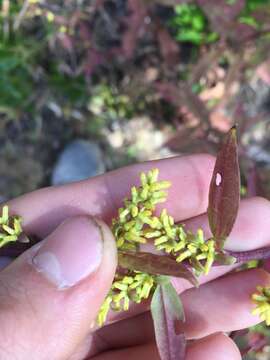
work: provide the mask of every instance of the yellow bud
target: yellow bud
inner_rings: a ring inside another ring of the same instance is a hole
[[[176,258],[177,263],[178,262],[181,262],[193,254],[188,250],[187,250],[184,252]]]
[[[3,230],[5,230],[8,234],[13,235],[15,234],[15,230],[10,227],[9,226],[4,224],[5,225],[2,225]]]
[[[46,15],[48,22],[53,22],[55,18],[55,16],[52,12],[48,11]]]
[[[126,311],[129,309],[129,298],[127,297],[125,297],[124,300],[123,310]]]
[[[140,178],[142,187],[143,185],[144,187],[147,183],[147,178],[145,173],[141,173]]]
[[[114,288],[118,289],[122,291],[126,291],[128,289],[128,285],[120,282],[114,282],[112,286]]]
[[[138,192],[135,186],[134,185],[131,189],[131,194],[133,203],[134,202],[136,202],[138,197]]]
[[[143,186],[142,192],[141,190],[140,196],[142,200],[146,200],[147,199],[149,190],[147,185],[146,184],[144,188]]]
[[[150,171],[149,171],[148,175],[149,181],[151,184],[157,181],[158,179],[159,171],[160,170],[156,168],[154,169]]]
[[[67,33],[67,27],[63,25],[61,27],[60,25],[59,32],[63,33]]]
[[[158,238],[154,241],[154,243],[156,246],[164,243],[168,241],[168,237],[165,235],[163,236],[162,236]]]
[[[132,217],[136,217],[137,216],[139,211],[137,206],[132,206],[131,211],[131,213]]]
[[[8,222],[9,216],[9,209],[7,205],[5,205],[2,210],[2,216],[0,220],[0,224],[6,224]]]
[[[116,243],[118,248],[121,248],[123,245],[125,241],[124,237],[120,237],[118,238]]]
[[[16,234],[19,235],[22,233],[21,220],[20,218],[15,218],[14,221],[14,229]]]
[[[204,242],[204,237],[203,230],[202,229],[198,229],[197,232],[197,237],[200,242]]]
[[[186,244],[184,241],[181,241],[177,243],[176,244],[174,248],[174,251],[177,252],[185,248]]]

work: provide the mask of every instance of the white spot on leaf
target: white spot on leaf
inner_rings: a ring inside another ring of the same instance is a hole
[[[217,173],[216,176],[216,186],[219,186],[220,185],[222,181],[222,177],[220,173]]]

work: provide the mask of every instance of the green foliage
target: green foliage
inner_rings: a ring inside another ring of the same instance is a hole
[[[207,17],[198,5],[192,4],[179,4],[174,7],[175,14],[169,23],[175,34],[175,39],[180,42],[189,42],[195,45],[200,45],[214,42],[218,40],[218,34],[211,30]],[[270,2],[269,0],[247,0],[245,7],[238,18],[239,23],[240,22],[259,29],[264,25],[254,17],[254,12],[258,10],[267,10],[267,6],[269,6]],[[233,6],[237,2],[234,0],[228,0],[226,4]]]
[[[48,86],[54,96],[54,98],[63,103],[67,102],[73,106],[82,106],[86,104],[89,97],[89,93],[87,90],[86,82],[83,76],[70,77],[60,72],[59,72],[55,63],[47,74]]]
[[[258,10],[267,10],[267,8],[270,4],[270,0],[246,0],[246,4],[244,9],[238,19],[238,21],[244,24],[246,24],[253,27],[257,29],[261,28],[263,24],[254,17],[254,12]],[[269,13],[269,8],[268,11]]]
[[[88,97],[87,108],[92,113],[91,121],[89,124],[89,131],[97,132],[105,126],[113,121],[126,120],[132,118],[135,112],[136,105],[127,95],[119,93],[119,91],[114,87],[110,86],[106,84],[101,84],[91,89],[91,93],[90,100]]]
[[[30,104],[29,99],[33,92],[33,80],[30,68],[26,61],[26,58],[22,57],[18,47],[14,46],[10,44],[1,44],[0,47],[0,109],[16,108],[17,109],[29,109]]]
[[[268,5],[270,4],[270,1],[268,0],[246,0],[246,10],[250,12],[254,11],[261,7],[261,6]]]
[[[24,2],[16,1],[10,3],[9,11],[5,14],[1,13],[0,20],[0,111],[7,114],[11,118],[16,118],[18,113],[25,111],[30,111],[34,109],[35,77],[36,67],[39,62],[39,55],[43,47],[43,43],[37,41],[34,35],[27,32],[22,32],[20,28],[18,31],[14,30],[14,23]]]
[[[119,93],[116,89],[105,84],[101,84],[103,85],[96,86],[93,91],[88,106],[89,110],[94,114],[98,116],[105,114],[108,118],[113,119],[130,118],[133,114],[134,108],[128,96],[123,94],[119,94]]]
[[[8,114],[9,118],[17,118],[21,112],[35,111],[38,104],[42,103],[42,99],[37,99],[38,93],[46,99],[52,98],[56,101],[74,106],[81,106],[86,104],[89,97],[85,79],[81,76],[68,76],[59,70],[59,60],[53,56],[48,63],[49,43],[59,30],[54,22],[54,17],[52,13],[48,11],[43,14],[38,5],[38,1],[31,0],[18,29],[14,29],[14,25],[18,18],[24,2],[20,1],[10,2],[9,12],[4,17],[3,13],[0,18],[0,112]],[[36,15],[36,10],[38,10],[39,15]],[[46,91],[43,90],[45,84]]]
[[[170,20],[170,25],[175,32],[175,40],[182,42],[189,42],[198,45],[215,42],[218,38],[218,34],[212,31],[211,32],[207,18],[200,8],[200,7],[194,4],[179,4],[174,7],[175,13],[174,17]]]

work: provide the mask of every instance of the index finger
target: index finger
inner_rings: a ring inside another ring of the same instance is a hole
[[[122,204],[124,197],[129,196],[131,185],[139,185],[139,174],[157,167],[160,171],[160,179],[168,180],[172,183],[166,204],[167,211],[178,221],[204,213],[207,206],[209,185],[214,165],[214,157],[202,154],[147,162],[128,166],[88,180],[56,187],[50,187],[35,191],[13,200],[8,203],[12,212],[23,216],[25,230],[41,237],[48,235],[55,227],[68,217],[83,214],[88,214],[101,218],[105,221],[110,222],[112,217],[116,214],[117,210]]]

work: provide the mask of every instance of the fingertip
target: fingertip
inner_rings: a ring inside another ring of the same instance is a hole
[[[269,212],[270,212],[270,201],[267,199],[261,196],[257,196],[250,198],[251,201],[255,203],[263,209],[261,210],[265,210]]]
[[[213,170],[215,165],[216,157],[210,154],[206,153],[199,153],[201,154],[196,154],[196,160],[200,161],[204,168],[205,167],[209,170]],[[195,155],[190,155],[191,158],[195,157],[193,156]]]
[[[230,235],[226,243],[226,248],[236,251],[245,251],[268,246],[270,242],[269,236],[270,226],[269,220],[270,216],[270,203],[268,200],[261,197],[252,197],[254,198],[243,199],[240,206],[236,222]]]
[[[109,274],[113,274],[116,269],[118,260],[117,257],[117,253],[116,242],[114,237],[110,228],[105,222],[101,220],[96,218],[95,220],[96,222],[99,226],[102,238],[104,243],[103,262],[102,266],[104,271],[106,271],[106,269],[110,269]]]
[[[161,163],[160,169],[161,171],[161,175],[172,183],[172,187],[169,189],[166,207],[176,221],[181,221],[202,214],[207,211],[209,187],[215,163],[214,157],[207,154],[197,154],[174,158],[171,163],[167,162]]]
[[[116,262],[116,252],[115,241],[112,234],[106,224],[89,216],[79,215],[66,220],[60,225],[45,239],[21,255],[0,273],[1,293],[0,315],[3,329],[7,332],[16,344],[24,343],[29,345],[26,350],[31,358],[39,358],[38,354],[41,350],[46,354],[46,358],[68,358],[73,351],[89,332],[103,302],[108,293],[115,274]],[[18,346],[14,346],[14,354],[18,350]],[[15,325],[17,334],[12,334]],[[32,344],[41,345],[37,348]],[[27,334],[32,334],[30,339]],[[57,348],[56,343],[53,339],[57,339]],[[46,338],[44,342],[39,341]]]

